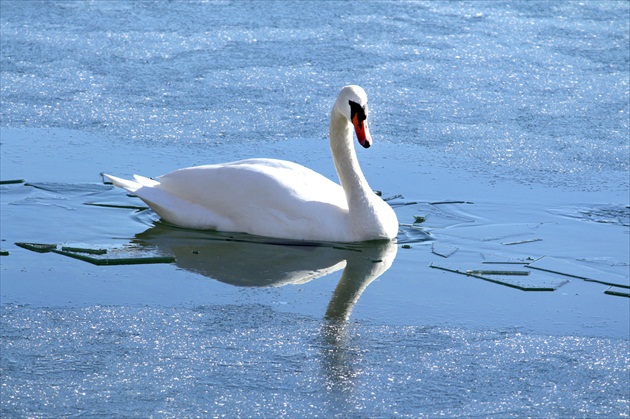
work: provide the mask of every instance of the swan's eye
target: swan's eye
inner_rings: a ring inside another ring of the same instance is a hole
[[[349,101],[349,103],[351,110],[351,120],[354,120],[355,114],[358,118],[358,121],[361,122],[367,119],[367,103],[364,108],[357,103],[353,101]]]

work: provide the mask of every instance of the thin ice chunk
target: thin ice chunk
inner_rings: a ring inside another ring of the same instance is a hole
[[[625,288],[630,288],[630,277],[626,277],[612,273],[598,270],[587,266],[550,257],[545,256],[527,265],[530,268],[551,272],[558,274],[581,279],[588,281],[601,283],[603,284]]]

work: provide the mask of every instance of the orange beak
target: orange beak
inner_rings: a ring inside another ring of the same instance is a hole
[[[372,143],[372,139],[368,127],[367,120],[359,121],[358,115],[355,114],[352,120],[353,125],[357,136],[358,142],[365,148],[369,148]]]

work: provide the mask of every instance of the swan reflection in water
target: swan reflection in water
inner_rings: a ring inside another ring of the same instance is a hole
[[[398,246],[395,242],[385,241],[348,244],[298,242],[240,234],[187,230],[160,223],[137,235],[134,242],[142,246],[157,247],[160,252],[173,254],[179,267],[235,286],[258,287],[272,287],[304,283],[342,269],[342,274],[329,302],[319,334],[321,366],[331,404],[342,411],[348,411],[355,399],[355,387],[360,375],[362,361],[360,343],[356,342],[348,322],[352,310],[367,286],[390,268],[396,256]],[[408,242],[410,238],[415,242],[429,240],[428,235],[415,232],[411,238],[404,228],[399,239]]]
[[[346,321],[359,298],[368,285],[391,267],[397,252],[397,244],[390,241],[369,242],[350,244],[304,242],[260,237],[243,234],[188,230],[159,223],[136,236],[133,242],[138,245],[156,248],[161,252],[175,255],[177,267],[232,285],[251,287],[274,287],[292,284],[302,284],[342,269],[343,273],[334,291],[325,315],[327,319],[335,321]]]

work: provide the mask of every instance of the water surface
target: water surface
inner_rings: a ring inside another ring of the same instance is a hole
[[[605,293],[611,289],[627,293],[630,246],[628,107],[629,6],[624,2],[369,2],[360,4],[307,2],[46,2],[1,1],[1,180],[25,179],[29,184],[1,185],[1,256],[2,417],[120,416],[129,417],[416,417],[629,416],[629,298]],[[155,176],[181,167],[255,157],[272,157],[298,161],[336,180],[327,145],[328,114],[340,86],[351,83],[363,86],[369,95],[374,147],[358,153],[369,184],[390,198],[402,226],[397,243],[389,246],[296,245],[238,235],[192,232],[165,226],[136,199],[103,183],[99,173]],[[174,263],[100,267],[56,253],[39,254],[15,246],[19,241],[176,256]],[[485,268],[484,262],[519,262],[510,269],[530,271],[528,276],[490,281],[430,267],[470,270]],[[576,271],[590,281],[524,266],[541,257],[565,273]],[[548,286],[556,291],[523,291]]]

